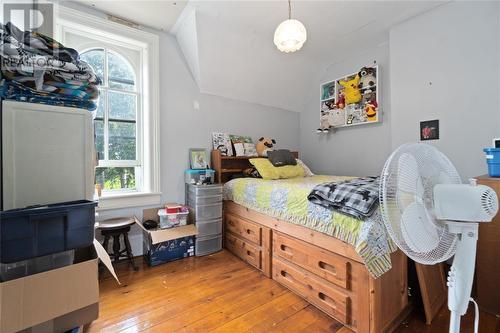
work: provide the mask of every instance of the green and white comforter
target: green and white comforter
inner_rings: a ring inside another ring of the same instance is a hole
[[[380,276],[391,268],[390,253],[397,249],[390,239],[381,219],[378,209],[371,217],[363,221],[331,210],[309,202],[307,198],[312,189],[319,184],[329,182],[338,182],[355,178],[351,177],[325,176],[319,175],[315,176],[278,180],[267,180],[252,178],[246,178],[234,179],[224,185],[224,199],[232,201],[243,206],[288,222],[300,225],[329,235],[351,244],[363,260],[369,272],[376,278]]]

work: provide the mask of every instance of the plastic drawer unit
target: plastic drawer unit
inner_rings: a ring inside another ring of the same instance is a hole
[[[186,201],[190,211],[191,221],[194,222],[198,230],[198,234],[196,238],[195,254],[198,256],[206,255],[220,251],[222,247],[222,185],[218,184],[204,185],[200,185],[186,184]]]
[[[202,256],[214,253],[220,251],[222,248],[222,235],[219,235],[219,236],[212,237],[214,236],[203,237],[197,236],[196,240],[195,253],[196,256]]]

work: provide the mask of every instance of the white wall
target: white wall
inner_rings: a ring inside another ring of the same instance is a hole
[[[169,35],[162,35],[160,53],[162,59],[167,59],[162,67],[161,136],[161,155],[163,200],[184,202],[184,182],[183,173],[188,165],[188,149],[198,147],[211,149],[211,132],[219,131],[252,136],[255,141],[262,136],[271,136],[275,138],[279,146],[288,149],[297,150],[299,146],[299,113],[243,102],[206,94],[200,94],[197,86],[192,78],[189,70],[183,61],[181,53],[175,39]],[[200,107],[199,111],[193,108],[193,101],[198,101]]]
[[[384,43],[377,47],[365,50],[341,62],[333,64],[319,74],[315,84],[308,92],[309,96],[307,106],[301,114],[300,121],[300,152],[303,159],[315,173],[324,174],[347,175],[378,175],[391,148],[390,139],[391,113],[389,86],[390,80],[388,44]],[[383,112],[381,124],[372,124],[338,129],[335,133],[317,134],[316,130],[319,126],[320,108],[319,99],[320,84],[349,74],[367,65],[371,65],[375,62],[379,65],[380,79],[382,83],[379,87],[380,108]]]
[[[491,138],[500,136],[500,108],[499,91],[500,55],[499,51],[500,39],[500,5],[496,2],[458,2],[449,3],[406,21],[391,29],[388,43],[352,56],[344,61],[332,65],[320,74],[316,86],[312,87],[310,101],[301,115],[300,123],[301,143],[301,155],[316,173],[355,175],[378,174],[390,152],[404,142],[419,141],[419,122],[425,120],[440,119],[440,140],[426,142],[436,146],[451,158],[464,180],[487,172],[483,149],[491,145]],[[381,67],[383,124],[340,129],[335,134],[317,135],[314,131],[319,125],[319,84],[350,72],[375,60]]]
[[[498,46],[500,39],[498,26],[499,12],[497,2],[458,2],[450,3],[394,27],[390,34],[391,98],[392,117],[391,136],[393,149],[405,142],[419,140],[419,121],[436,119],[440,119],[440,139],[436,141],[428,141],[448,155],[464,179],[487,172],[482,148],[490,146],[492,138],[500,135],[500,112],[498,100],[499,84],[498,70],[500,62]]]

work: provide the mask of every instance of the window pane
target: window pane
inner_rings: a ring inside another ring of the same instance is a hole
[[[109,105],[109,119],[136,120],[136,96],[119,92],[108,91]]]
[[[109,124],[109,160],[136,160],[136,123],[129,123],[110,121]]]
[[[96,183],[101,185],[103,190],[135,189],[136,189],[135,168],[131,167],[96,167]]]
[[[95,120],[94,122],[95,142],[96,150],[98,154],[98,158],[99,160],[103,160],[105,158],[104,153],[104,128],[103,121],[101,120]]]
[[[82,60],[88,63],[93,69],[95,73],[101,80],[103,83],[104,71],[104,51],[101,49],[95,49],[97,50],[92,50],[85,52],[80,55],[81,60]]]
[[[122,58],[110,52],[107,53],[108,61],[108,73],[109,87],[113,88],[126,90],[130,91],[134,91],[134,76],[133,71],[129,64]]]
[[[103,90],[99,89],[99,97],[98,106],[97,110],[96,117],[97,118],[103,119],[104,115],[105,102],[106,96],[105,92]]]

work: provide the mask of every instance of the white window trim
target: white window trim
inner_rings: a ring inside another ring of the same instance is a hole
[[[56,33],[59,40],[64,44],[64,32],[75,29],[103,36],[101,32],[106,30],[109,43],[116,44],[136,45],[140,47],[143,67],[142,76],[144,107],[149,112],[143,112],[144,129],[142,147],[144,175],[142,192],[124,192],[108,195],[99,199],[98,210],[104,210],[160,204],[161,197],[160,182],[160,136],[159,69],[159,39],[157,35],[110,21],[100,17],[62,6],[57,6],[56,19]]]

